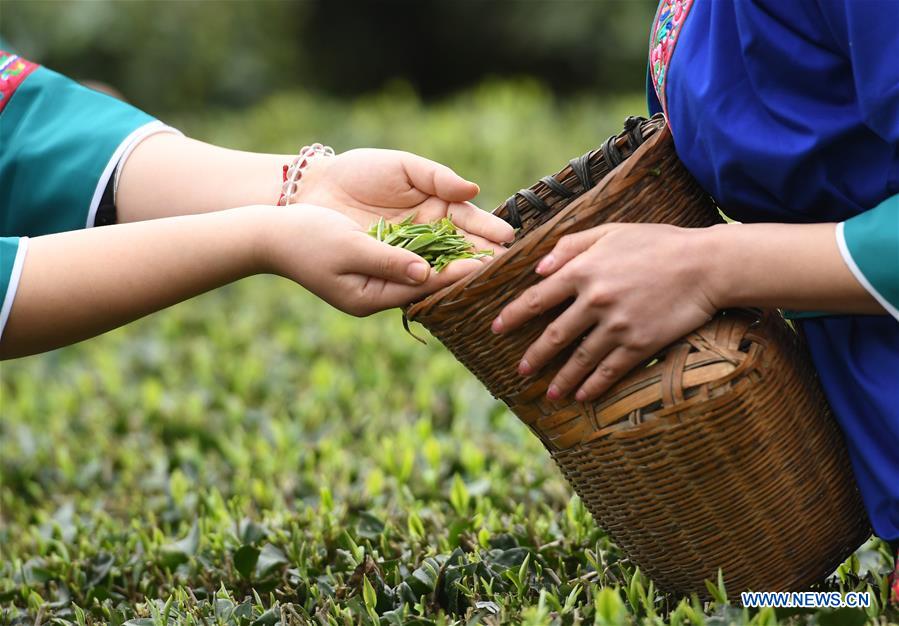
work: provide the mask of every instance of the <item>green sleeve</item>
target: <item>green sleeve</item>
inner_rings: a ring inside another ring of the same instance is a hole
[[[837,240],[842,256],[857,279],[889,313],[899,320],[899,195],[887,199],[878,206],[837,225]]]
[[[28,242],[27,238],[11,237],[0,237],[0,339],[1,337],[10,313],[21,273]]]
[[[0,178],[0,236],[34,236],[91,227],[103,192],[116,168],[138,141],[154,132],[173,130],[133,106],[85,87],[45,67],[37,67],[15,90],[0,114]]]

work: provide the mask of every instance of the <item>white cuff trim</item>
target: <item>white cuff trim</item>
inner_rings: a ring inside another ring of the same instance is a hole
[[[100,201],[112,174],[121,170],[120,166],[124,165],[126,159],[141,141],[154,134],[165,132],[183,135],[180,131],[157,120],[154,120],[135,129],[122,141],[108,162],[96,186],[87,217],[85,227],[90,228],[94,226]],[[118,173],[113,187],[118,187]]]
[[[14,260],[7,290],[0,311],[0,339],[2,339],[2,334],[10,314],[21,276],[28,245],[28,237],[19,238],[17,251]]]
[[[895,319],[899,320],[899,310],[878,292],[865,276],[852,257],[845,239],[844,228],[844,222],[839,222],[836,227],[836,241],[841,255],[844,261],[856,279]]]

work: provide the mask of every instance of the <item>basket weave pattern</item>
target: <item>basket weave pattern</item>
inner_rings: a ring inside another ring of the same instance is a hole
[[[543,181],[531,188],[551,210],[536,213],[523,202],[516,207],[522,229],[509,251],[477,272],[408,308],[407,317],[423,324],[539,437],[596,520],[631,559],[667,593],[707,595],[703,580],[713,580],[721,567],[731,594],[746,590],[799,590],[824,578],[870,535],[870,530],[851,471],[841,432],[832,418],[812,366],[799,338],[776,311],[740,310],[721,312],[709,323],[668,347],[643,367],[636,368],[598,400],[586,403],[547,400],[546,387],[573,351],[571,347],[531,378],[520,377],[516,367],[525,350],[563,308],[550,311],[508,335],[494,336],[489,324],[503,307],[540,279],[534,267],[562,236],[609,222],[655,222],[687,227],[705,227],[721,221],[715,206],[677,159],[668,129],[659,117],[641,124],[643,145],[634,146],[633,135],[622,134],[614,142],[627,159],[611,172],[599,150],[590,154],[590,173],[601,181],[589,191],[559,195]],[[568,166],[553,178],[577,189],[579,179]],[[508,203],[496,212],[507,218]]]

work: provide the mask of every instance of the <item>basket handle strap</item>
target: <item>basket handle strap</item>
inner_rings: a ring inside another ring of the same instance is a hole
[[[576,176],[584,191],[591,189],[595,184],[590,175],[589,157],[591,153],[587,153],[568,162],[569,163],[575,176]]]
[[[534,187],[521,189],[505,201],[503,207],[507,215],[507,221],[516,229],[523,227],[518,203],[520,198],[537,210],[544,213],[553,211],[552,207],[534,191]],[[569,165],[583,192],[593,188],[599,182],[591,176],[591,158],[596,152],[592,151],[570,160]],[[627,158],[616,143],[619,136],[612,135],[603,142],[599,150],[606,164],[606,171],[611,171]],[[645,141],[641,126],[645,119],[637,116],[630,116],[625,120],[623,134],[631,153]],[[545,187],[558,196],[566,200],[576,197],[579,193],[565,185],[553,176],[545,176],[539,180]]]
[[[558,195],[564,198],[569,198],[577,194],[575,192],[558,181],[552,176],[547,175],[540,179],[545,185]]]

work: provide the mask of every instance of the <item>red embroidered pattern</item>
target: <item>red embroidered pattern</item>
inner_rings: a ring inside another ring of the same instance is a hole
[[[3,110],[14,92],[27,76],[39,66],[22,58],[17,55],[0,50],[0,111]]]
[[[680,31],[693,4],[693,0],[662,0],[653,25],[649,51],[650,73],[657,96],[661,105],[667,117],[667,106],[665,94],[665,84],[671,59]]]

